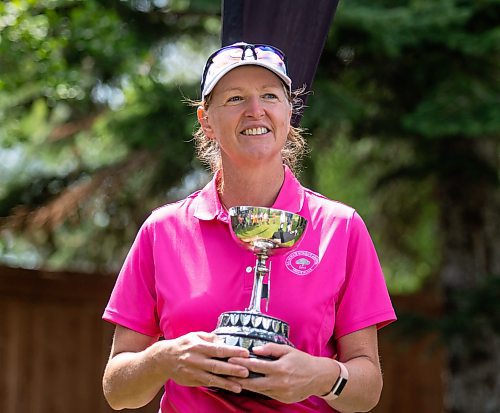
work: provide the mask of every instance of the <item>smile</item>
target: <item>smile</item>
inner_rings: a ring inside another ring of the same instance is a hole
[[[244,135],[252,136],[265,134],[269,132],[269,129],[268,129],[264,127],[259,127],[257,128],[250,128],[243,131],[241,133]]]

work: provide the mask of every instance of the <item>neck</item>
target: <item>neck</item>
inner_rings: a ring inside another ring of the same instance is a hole
[[[221,177],[222,181],[220,186],[219,193],[221,201],[226,208],[242,205],[254,206],[271,207],[274,203],[278,195],[284,180],[284,169],[281,163],[278,165],[266,165],[265,167],[244,169],[240,168],[234,169],[229,166],[223,166]]]

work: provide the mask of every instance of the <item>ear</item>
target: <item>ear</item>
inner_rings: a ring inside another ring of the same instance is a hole
[[[197,111],[197,117],[201,127],[206,137],[210,139],[214,139],[214,132],[208,120],[208,114],[206,110],[201,106],[198,106]]]
[[[291,122],[292,120],[293,114],[293,110],[292,103],[290,103],[289,106],[288,123],[288,129],[287,136],[288,136],[291,130],[292,126]]]

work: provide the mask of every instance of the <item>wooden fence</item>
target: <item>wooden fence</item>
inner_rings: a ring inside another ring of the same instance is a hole
[[[0,266],[0,413],[108,413],[112,411],[107,405],[102,395],[101,386],[102,371],[109,353],[113,327],[101,320],[101,315],[114,282],[113,277],[95,274],[65,273],[17,269]],[[403,412],[408,413],[440,413],[442,409],[442,395],[441,374],[443,362],[443,352],[429,336],[417,339],[406,340],[396,334],[397,324],[380,331],[380,350],[384,371],[384,390],[382,400],[374,412],[379,413]],[[428,297],[422,295],[418,297],[393,297],[397,309],[412,309],[416,311],[434,311],[435,303],[429,301]],[[134,412],[151,413],[158,411],[158,399],[147,406]]]

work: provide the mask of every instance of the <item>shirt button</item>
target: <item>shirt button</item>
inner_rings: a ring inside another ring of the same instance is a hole
[[[247,266],[249,267],[246,267],[246,272],[249,273],[253,271],[253,268],[251,266]]]

